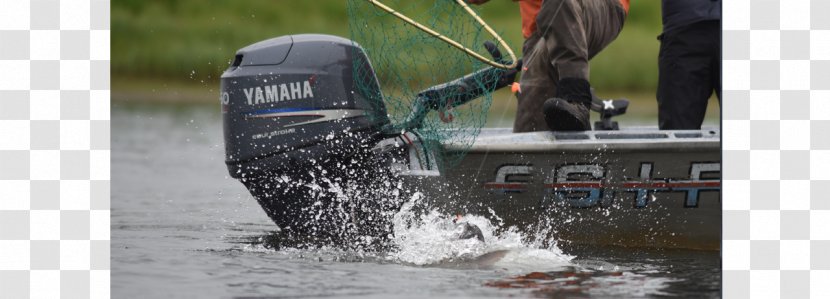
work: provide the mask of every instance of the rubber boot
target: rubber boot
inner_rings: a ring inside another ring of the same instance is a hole
[[[561,78],[558,83],[556,96],[547,100],[543,106],[545,120],[549,127],[554,131],[585,131],[591,129],[589,109],[592,99],[590,85],[587,80],[575,78]]]

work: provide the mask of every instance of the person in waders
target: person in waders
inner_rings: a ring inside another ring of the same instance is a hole
[[[589,111],[592,99],[591,87],[589,83],[589,61],[616,38],[621,31],[628,13],[630,0],[518,0],[522,19],[522,30],[525,41],[523,47],[523,74],[520,80],[518,96],[518,104],[513,131],[522,132],[552,130],[557,131],[582,131],[591,129]],[[490,0],[467,0],[469,4],[482,4]]]

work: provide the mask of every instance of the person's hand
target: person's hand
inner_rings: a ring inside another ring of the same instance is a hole
[[[466,0],[467,3],[479,5],[483,4],[489,1],[490,0]]]

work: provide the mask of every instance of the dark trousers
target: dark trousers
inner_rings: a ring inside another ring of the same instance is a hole
[[[589,1],[573,0],[545,0],[537,17],[537,29],[525,42],[523,49],[523,72],[520,81],[521,91],[518,95],[517,111],[513,131],[518,132],[541,131],[549,130],[545,120],[542,107],[546,100],[556,95],[556,86],[560,78],[570,78],[589,79],[589,60],[596,55],[616,38],[623,26],[627,14],[618,0],[593,0]]]
[[[659,77],[657,93],[659,128],[663,130],[683,130],[700,129],[704,118],[709,98],[716,91],[719,101],[721,97],[721,34],[720,21],[701,21],[662,34],[660,38],[661,42],[659,57]]]

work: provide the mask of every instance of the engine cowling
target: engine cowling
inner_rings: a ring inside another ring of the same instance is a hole
[[[386,235],[391,228],[385,225],[390,215],[381,215],[376,211],[394,211],[399,203],[384,190],[365,191],[388,181],[384,163],[371,149],[383,138],[382,128],[389,124],[377,78],[363,49],[350,40],[326,35],[293,35],[274,38],[250,45],[238,51],[232,64],[221,77],[221,97],[227,167],[231,176],[240,180],[257,200],[271,219],[283,230],[335,239],[351,232],[365,233],[364,227],[374,230],[373,234]]]
[[[377,79],[363,50],[352,41],[336,36],[303,34],[278,37],[253,44],[238,51],[232,64],[221,77],[221,96],[227,166],[232,177],[239,178],[256,175],[263,172],[301,167],[311,162],[346,158],[367,147],[373,146],[379,139],[381,126],[388,124]]]

